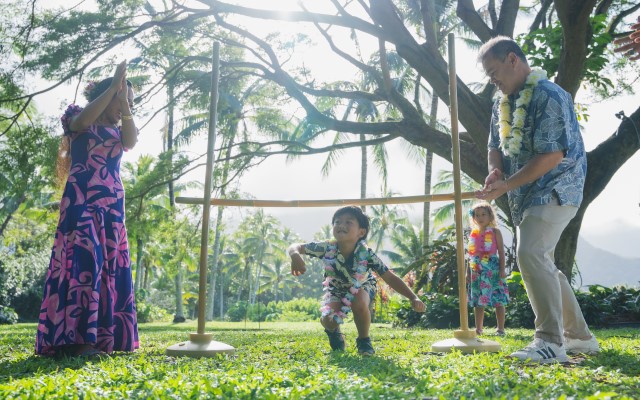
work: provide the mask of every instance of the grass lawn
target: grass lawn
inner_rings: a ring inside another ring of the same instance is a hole
[[[235,355],[200,359],[167,357],[164,353],[166,347],[187,340],[189,333],[197,331],[195,321],[183,324],[144,324],[140,325],[141,349],[131,354],[118,354],[99,360],[69,359],[55,360],[32,355],[36,324],[0,325],[0,399],[75,399],[169,398],[178,399],[222,398],[251,398],[266,399],[293,398],[351,399],[356,398],[469,398],[530,398],[623,399],[640,398],[640,329],[595,330],[603,351],[599,355],[576,358],[577,364],[537,366],[506,359],[505,355],[526,345],[532,337],[532,330],[508,330],[506,338],[488,337],[502,344],[502,352],[466,355],[456,352],[445,354],[430,353],[431,343],[454,337],[451,330],[404,330],[374,323],[371,334],[377,355],[367,358],[360,357],[355,350],[356,333],[352,322],[345,326],[348,348],[345,353],[332,353],[319,323],[261,323],[208,323],[206,333],[214,333],[214,339],[235,346]]]

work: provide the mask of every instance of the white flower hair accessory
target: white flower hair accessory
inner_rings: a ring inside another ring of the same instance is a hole
[[[522,141],[522,132],[527,116],[527,110],[533,95],[533,90],[540,80],[547,79],[547,73],[543,70],[538,68],[534,68],[527,77],[524,88],[519,93],[515,103],[515,109],[512,114],[508,96],[507,94],[503,94],[499,107],[499,120],[498,124],[500,137],[500,147],[505,155],[512,157],[516,156],[520,152]]]

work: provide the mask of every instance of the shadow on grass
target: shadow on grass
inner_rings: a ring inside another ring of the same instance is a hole
[[[185,325],[177,323],[176,324],[160,325],[139,325],[139,331],[148,333],[165,332],[168,330],[172,330],[178,332],[195,333],[198,327],[192,324]],[[262,331],[267,332],[280,330],[278,328],[252,327],[216,327],[206,326],[205,333],[222,332],[258,332]]]
[[[640,375],[640,354],[633,354],[626,352],[621,352],[613,350],[604,350],[595,356],[590,356],[590,362],[598,366],[603,366],[610,370],[617,371],[625,375],[635,377]]]
[[[328,361],[332,364],[349,371],[356,376],[360,376],[365,378],[374,377],[379,381],[401,381],[409,387],[414,387],[420,382],[409,370],[386,357],[374,355],[370,356],[364,356],[347,352],[334,352],[328,353]]]
[[[106,356],[86,358],[88,357],[46,357],[34,355],[17,360],[5,361],[0,361],[0,383],[5,383],[11,380],[16,380],[25,378],[29,378],[36,375],[45,375],[54,374],[64,369],[78,370],[84,368],[88,363],[95,364],[107,361],[111,358],[131,356],[136,353],[117,352]]]

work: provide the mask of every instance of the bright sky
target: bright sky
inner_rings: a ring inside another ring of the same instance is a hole
[[[340,159],[339,166],[326,178],[322,178],[320,170],[326,155],[304,157],[288,165],[282,157],[273,157],[245,175],[239,185],[242,191],[260,199],[302,199],[359,198],[359,165],[360,159],[358,149],[345,151]],[[604,191],[590,206],[584,219],[582,234],[587,236],[612,230],[622,224],[640,229],[640,180],[637,173],[640,169],[640,158],[637,154],[618,171]],[[619,123],[614,114],[622,109],[629,115],[640,105],[636,96],[626,96],[592,105],[589,110],[592,118],[584,124],[583,135],[587,150],[593,149],[604,139],[613,134]],[[389,189],[399,195],[421,194],[423,190],[423,167],[408,159],[399,143],[389,143]],[[306,239],[322,225],[328,223],[334,208],[324,209],[269,209],[268,212],[280,218]],[[326,68],[327,54],[322,50],[324,43],[319,39],[320,46],[296,55],[309,67],[317,66],[314,71],[318,80],[333,80],[345,69],[332,63],[331,68]],[[141,154],[158,152],[162,147],[157,131],[162,121],[158,120],[141,133],[139,145],[125,155],[125,160],[134,161]],[[460,60],[475,60],[475,54],[467,50],[458,41],[456,53],[458,75],[466,82],[482,80],[481,68],[473,62],[465,62]],[[60,108],[51,110],[51,115],[58,115],[73,90],[70,86],[63,86],[40,104],[60,104]],[[380,193],[380,182],[375,168],[369,167],[368,196],[378,197]],[[274,23],[253,20],[251,27],[258,31],[273,29]],[[451,169],[451,165],[438,159],[433,170]],[[278,28],[282,33],[289,26],[292,32],[297,32],[299,28],[278,21]],[[417,223],[421,213],[421,205],[415,205],[411,213]],[[293,0],[282,0],[275,4],[283,6],[296,4]],[[316,6],[328,3],[314,1],[305,1],[305,5]],[[449,111],[441,104],[441,116],[446,117]],[[586,102],[585,93],[580,92],[578,102]],[[640,93],[640,82],[636,80],[635,90]],[[245,213],[250,210],[237,210],[236,213]],[[253,1],[238,1],[246,5]],[[55,102],[47,101],[54,97]],[[201,179],[195,176],[190,179]],[[199,174],[204,175],[204,169]]]

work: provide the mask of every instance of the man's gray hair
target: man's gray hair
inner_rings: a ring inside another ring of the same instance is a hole
[[[489,57],[492,57],[503,62],[508,55],[512,52],[526,64],[528,65],[528,62],[524,53],[518,44],[512,39],[506,36],[496,36],[483,44],[479,51],[477,61],[482,62]]]

